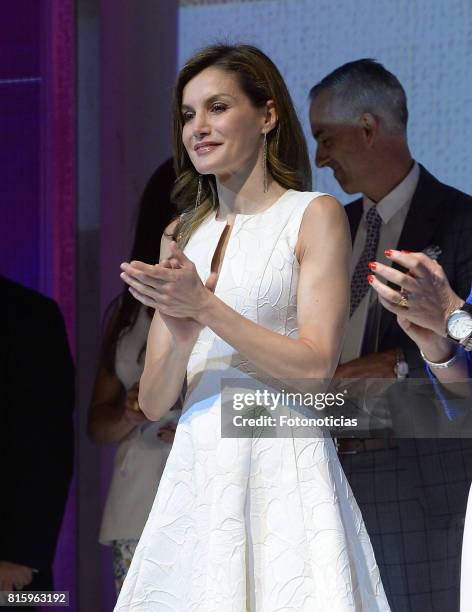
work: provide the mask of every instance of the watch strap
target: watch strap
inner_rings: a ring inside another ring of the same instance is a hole
[[[452,366],[456,361],[458,357],[457,349],[450,359],[444,362],[433,362],[427,359],[422,351],[420,349],[420,353],[422,358],[429,368],[434,369],[446,369]]]
[[[471,351],[472,349],[472,332],[465,340],[460,343],[463,348],[467,351]]]

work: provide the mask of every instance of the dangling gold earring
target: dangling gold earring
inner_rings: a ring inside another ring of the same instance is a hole
[[[264,193],[268,193],[268,187],[267,166],[267,133],[264,133],[263,150],[263,189]]]
[[[199,175],[198,182],[197,194],[196,196],[195,205],[194,209],[196,209],[200,206],[202,189],[202,175]]]

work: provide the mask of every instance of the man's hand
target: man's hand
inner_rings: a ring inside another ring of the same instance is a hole
[[[29,567],[6,561],[0,561],[0,591],[5,591],[20,590],[24,587],[32,582],[33,576],[33,570]]]
[[[386,378],[396,378],[394,370],[397,359],[397,349],[392,349],[387,351],[367,354],[338,366],[335,372],[334,379],[375,378],[379,379]]]

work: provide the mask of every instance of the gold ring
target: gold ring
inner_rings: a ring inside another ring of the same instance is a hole
[[[401,295],[401,297],[397,305],[403,308],[408,308],[408,298],[405,296],[407,295]]]
[[[136,399],[131,406],[131,408],[133,411],[138,412],[140,411],[140,408],[138,400]]]

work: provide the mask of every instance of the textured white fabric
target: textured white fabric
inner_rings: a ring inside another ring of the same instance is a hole
[[[469,494],[463,537],[462,549],[461,570],[460,599],[460,612],[470,612],[472,609],[472,527],[472,488]]]
[[[318,438],[221,439],[220,379],[250,376],[253,369],[243,357],[210,330],[204,328],[195,346],[188,365],[189,389],[172,448],[154,504],[114,612],[134,611],[149,612],[357,612],[389,611],[371,546],[359,511],[338,460],[332,440],[321,431]],[[297,336],[296,293],[299,268],[294,251],[302,217],[308,203],[319,194],[289,191],[267,210],[256,215],[236,215],[215,291],[219,298],[246,317],[283,335]],[[202,280],[209,276],[212,257],[225,225],[212,217],[198,228],[184,251],[194,261]]]

